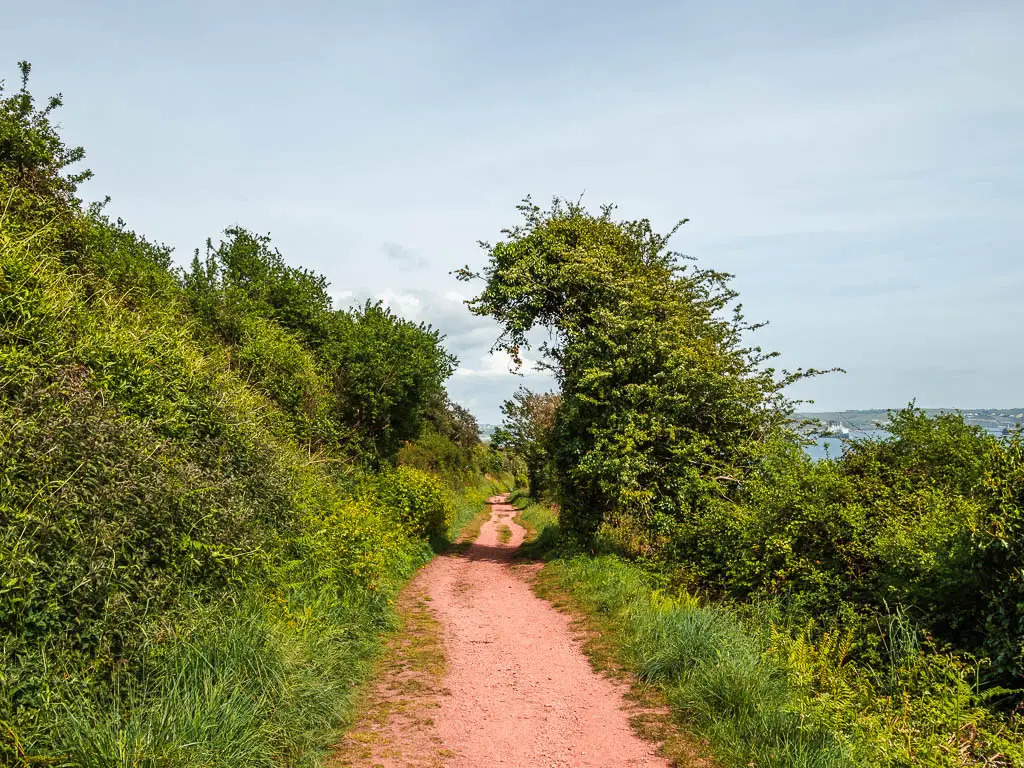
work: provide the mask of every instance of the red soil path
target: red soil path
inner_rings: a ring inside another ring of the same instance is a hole
[[[525,533],[513,520],[517,510],[501,496],[491,499],[490,520],[483,525],[476,541],[463,553],[438,557],[418,574],[400,596],[398,605],[406,630],[390,640],[375,687],[367,693],[362,716],[337,747],[330,768],[493,768],[606,768],[632,766],[667,768],[671,763],[658,756],[655,745],[638,737],[631,729],[623,686],[595,672],[584,655],[570,618],[534,594],[522,571],[511,565]],[[507,526],[512,538],[503,544],[501,532]]]
[[[463,555],[438,557],[418,579],[443,630],[447,666],[444,681],[445,693],[432,719],[447,758],[444,763],[452,768],[502,765],[523,768],[558,766],[575,767],[669,766],[651,743],[643,741],[632,731],[623,698],[623,688],[592,669],[571,629],[571,619],[534,594],[529,585],[508,566],[526,532],[512,520],[517,510],[502,496],[492,498],[491,519],[482,526],[479,537]],[[502,524],[512,530],[511,540],[502,544],[499,532]]]

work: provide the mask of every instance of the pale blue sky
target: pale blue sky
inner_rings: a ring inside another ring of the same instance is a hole
[[[749,318],[772,321],[756,338],[790,366],[844,366],[849,373],[810,381],[793,391],[824,409],[898,406],[913,398],[928,407],[1018,406],[1024,403],[1024,267],[1022,263],[1024,191],[1024,3],[973,2],[742,3],[648,2],[183,2],[53,2],[6,7],[0,38],[0,71],[13,86],[19,58],[32,61],[37,93],[63,92],[67,104],[60,116],[68,140],[85,145],[96,178],[85,190],[87,197],[112,196],[110,210],[139,231],[175,247],[178,260],[232,223],[270,234],[288,260],[326,273],[340,302],[380,295],[409,316],[435,322],[463,362],[450,390],[484,421],[496,421],[498,404],[520,383],[486,354],[496,330],[458,304],[466,290],[447,271],[483,261],[476,240],[492,240],[515,219],[514,205],[525,193],[542,202],[556,194],[618,204],[623,217],[649,216],[661,229],[689,216],[673,245],[707,265],[733,272]],[[541,389],[547,379],[529,374],[524,383]]]

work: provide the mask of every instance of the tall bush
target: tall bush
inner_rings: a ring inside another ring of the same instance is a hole
[[[548,211],[526,201],[520,208],[524,222],[506,231],[506,240],[485,247],[490,258],[481,275],[462,269],[462,279],[484,279],[483,291],[469,304],[474,313],[495,317],[502,331],[496,346],[518,359],[532,328],[548,329],[554,340],[544,348],[555,368],[562,397],[554,432],[554,462],[564,502],[563,515],[568,528],[590,538],[603,521],[621,521],[640,528],[648,541],[662,541],[714,499],[732,498],[779,438],[791,408],[782,389],[804,373],[778,375],[760,348],[745,346],[744,333],[752,329],[732,302],[736,296],[723,273],[688,265],[666,248],[670,234],[657,234],[647,220],[615,221],[611,205],[594,215],[579,205],[555,201]]]

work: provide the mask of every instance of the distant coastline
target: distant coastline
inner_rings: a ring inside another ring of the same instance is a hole
[[[874,430],[883,429],[888,420],[889,409],[865,409],[863,410],[828,411],[803,411],[794,414],[794,421],[817,420],[824,424],[840,423],[854,431]],[[1008,425],[1024,424],[1024,406],[1015,408],[966,408],[962,409],[948,408],[921,408],[929,417],[945,413],[958,413],[963,417],[966,423],[982,427],[990,431],[997,431]]]
[[[888,420],[889,409],[855,409],[839,411],[802,411],[794,414],[793,421],[799,423],[805,421],[817,421],[824,425],[832,423],[841,424],[851,430],[851,437],[864,437],[865,433],[876,434],[883,430]],[[940,408],[926,408],[922,409],[928,416],[934,416],[944,413],[959,413],[968,424],[979,426],[993,433],[998,433],[1005,427],[1024,423],[1024,406],[1014,408],[976,408],[970,409]],[[480,424],[479,428],[481,439],[488,442],[498,425],[492,424]]]

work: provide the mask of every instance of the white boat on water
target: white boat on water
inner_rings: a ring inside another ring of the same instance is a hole
[[[1015,426],[1006,425],[1002,430],[1002,436],[1009,436],[1020,433],[1023,430],[1019,424]]]
[[[850,429],[843,426],[841,422],[837,422],[835,423],[829,423],[825,430],[825,436],[842,439],[850,437]]]

